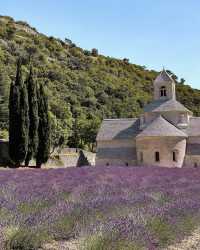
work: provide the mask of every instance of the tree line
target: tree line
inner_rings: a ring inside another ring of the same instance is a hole
[[[47,162],[50,152],[50,126],[48,110],[48,100],[46,95],[42,84],[38,84],[36,79],[34,78],[32,66],[30,66],[29,74],[24,82],[22,72],[22,60],[18,58],[16,74],[15,80],[11,84],[10,88],[9,105],[9,153],[12,165],[18,167],[23,163],[28,167],[31,159],[36,159],[36,167],[41,167],[42,164]]]

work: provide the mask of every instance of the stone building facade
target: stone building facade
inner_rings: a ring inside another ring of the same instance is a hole
[[[193,113],[176,100],[176,96],[175,83],[171,76],[164,70],[163,70],[154,81],[154,100],[145,106],[143,114],[141,114],[139,118],[123,119],[105,119],[102,123],[101,127],[97,136],[97,144],[96,165],[135,165],[173,167],[193,166],[195,167],[200,166],[200,117],[193,117]]]

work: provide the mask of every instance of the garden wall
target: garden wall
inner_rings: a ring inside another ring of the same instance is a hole
[[[63,150],[58,150],[54,152],[46,164],[41,167],[44,168],[57,168],[74,167],[86,165],[91,165],[91,166],[95,165],[95,154],[87,151],[81,151],[80,149],[66,148],[61,149]],[[8,141],[2,140],[0,140],[0,166],[8,166],[10,161],[8,151]],[[35,166],[35,161],[31,161],[29,166]]]

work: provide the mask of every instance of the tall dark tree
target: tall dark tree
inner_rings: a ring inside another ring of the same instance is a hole
[[[21,65],[21,60],[18,60],[17,66],[17,70],[15,82],[11,84],[10,90],[9,107],[9,152],[11,160],[16,164],[14,165],[20,165],[25,159],[28,147],[28,141],[29,119],[29,112],[28,101],[27,90],[25,84],[23,83]]]
[[[38,137],[39,141],[38,142],[38,146],[36,158],[36,163],[37,167],[41,167],[42,164],[47,162],[48,159],[50,154],[50,123],[48,109],[48,100],[47,95],[46,95],[44,90],[43,85],[40,85],[40,88],[38,92],[38,108],[39,120],[38,133]]]
[[[17,146],[19,142],[19,133],[20,127],[19,123],[20,109],[20,93],[19,88],[16,84],[17,80],[17,76],[16,79],[16,83],[12,82],[10,88],[9,107],[9,154],[12,161],[17,165],[19,165],[21,160],[18,156],[18,150]],[[19,75],[19,67],[17,70],[17,75]]]
[[[37,84],[34,80],[33,77],[33,73],[32,68],[31,66],[29,75],[26,81],[26,84],[28,92],[29,113],[29,135],[28,150],[25,161],[25,165],[28,166],[30,161],[35,155],[37,151],[38,143],[38,127],[39,121],[38,112],[38,108],[37,89]]]
[[[26,83],[21,86],[20,107],[20,133],[21,137],[20,139],[21,143],[20,143],[19,147],[21,147],[21,152],[23,156],[23,161],[25,161],[28,150],[29,136],[29,110],[28,95]]]

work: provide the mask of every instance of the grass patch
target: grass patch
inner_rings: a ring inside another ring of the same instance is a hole
[[[123,239],[120,239],[115,236],[114,237],[110,235],[111,236],[100,235],[93,235],[89,237],[84,241],[83,245],[82,250],[141,250],[146,249],[139,244],[139,243],[131,241],[131,242],[127,240]]]
[[[70,238],[74,238],[77,233],[76,229],[78,224],[79,225],[83,227],[85,226],[83,225],[87,225],[87,221],[88,216],[86,212],[85,214],[81,209],[74,209],[74,211],[70,214],[69,214],[59,217],[57,221],[51,226],[52,228],[53,236],[55,240],[69,240]]]
[[[52,226],[53,230],[53,238],[56,240],[69,240],[69,239],[74,237],[75,233],[76,218],[70,215],[68,216],[66,216],[59,218],[57,222]]]
[[[36,231],[38,232],[23,229],[24,230],[20,230],[11,234],[6,243],[5,249],[8,250],[37,250],[41,247],[44,242],[46,242],[50,241],[50,238],[45,232],[41,231]]]
[[[4,219],[9,219],[7,218],[12,217],[12,213],[7,209],[3,207],[1,208],[0,209],[0,218],[2,222]]]
[[[188,215],[184,217],[179,221],[177,226],[181,235],[188,235],[195,229],[199,222],[199,217],[195,216]]]
[[[159,246],[163,247],[167,245],[172,243],[176,238],[175,228],[170,224],[165,221],[164,219],[160,218],[155,218],[151,220],[147,223],[147,228],[153,235],[158,241]]]
[[[147,195],[152,198],[153,198],[153,200],[157,203],[162,206],[163,205],[165,205],[165,203],[173,201],[173,198],[168,195],[161,192],[159,192],[153,191],[155,192],[151,192]]]
[[[179,240],[183,239],[186,235],[190,235],[197,225],[199,220],[200,219],[196,217],[198,216],[186,215],[185,216],[181,216],[176,218],[176,223],[174,224],[170,224],[162,218],[155,218],[151,220],[147,223],[147,228],[148,230],[153,236],[157,241],[156,243],[161,247],[166,247],[166,246],[174,243],[178,240]]]
[[[18,211],[26,215],[34,213],[38,213],[39,212],[43,209],[50,207],[52,204],[51,205],[49,201],[37,201],[33,202],[25,202],[21,203],[18,207]]]
[[[64,191],[58,194],[58,198],[65,200],[68,200],[71,193],[71,192]]]
[[[8,226],[10,227],[6,227],[3,231],[3,235],[4,234],[6,240],[8,240],[12,238],[19,230],[19,228],[15,226]]]

